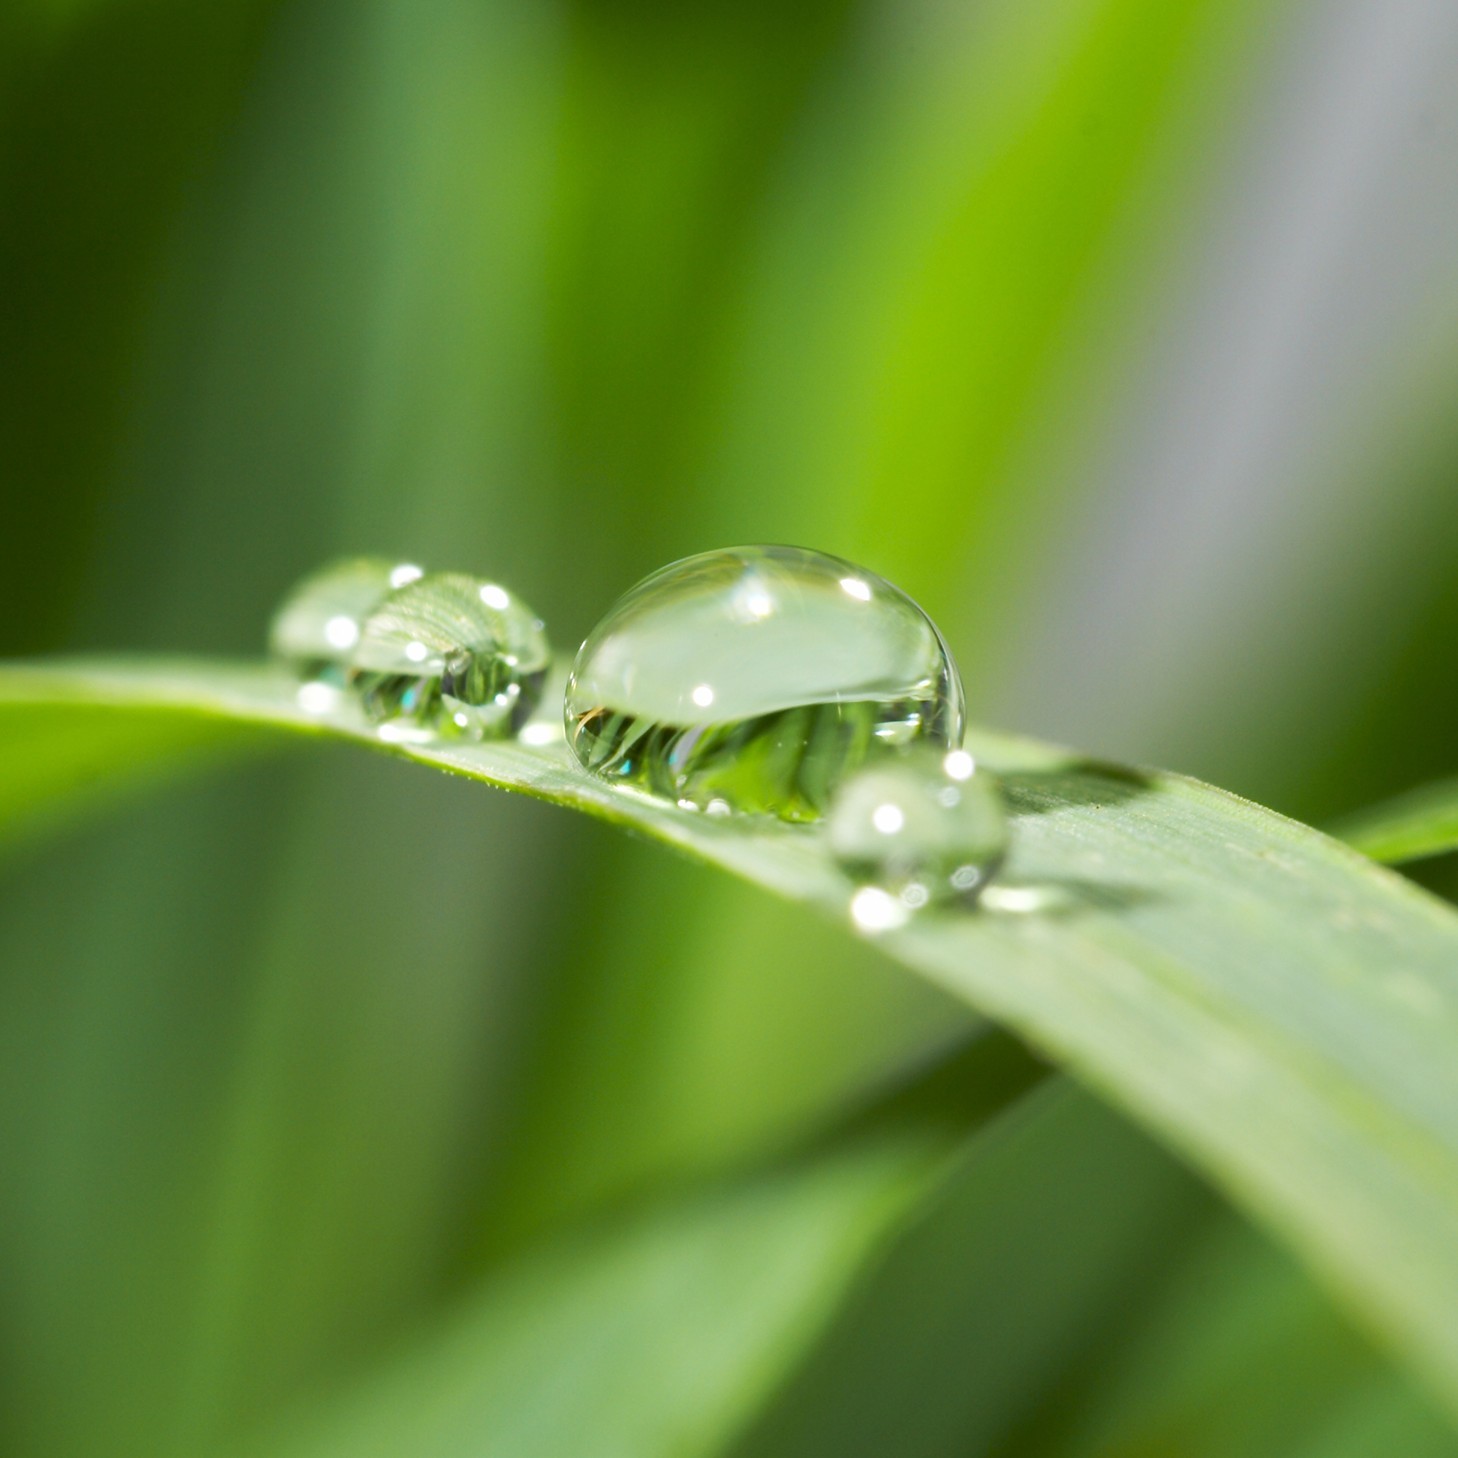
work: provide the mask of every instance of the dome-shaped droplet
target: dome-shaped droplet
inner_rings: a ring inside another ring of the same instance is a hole
[[[956,667],[936,627],[914,602],[890,583],[841,559],[804,549],[765,546],[718,550],[676,562],[645,579],[621,598],[590,634],[577,656],[567,687],[565,717],[568,740],[585,768],[692,808],[714,813],[755,813],[805,821],[821,815],[838,781],[874,754],[923,739],[947,748],[961,742],[964,700]]]
[[[550,664],[550,651],[541,620],[505,587],[462,574],[429,574],[387,594],[363,621],[359,642],[350,656],[349,682],[369,717],[396,736],[503,737],[518,730],[537,702]]]
[[[288,594],[272,619],[269,635],[270,652],[290,666],[301,678],[342,682],[345,664],[358,643],[364,619],[390,591],[420,578],[423,570],[416,565],[375,557],[360,557],[332,563],[304,577]]]
[[[1008,847],[1007,820],[1000,789],[988,772],[977,767],[971,755],[960,750],[943,753],[921,747],[865,767],[845,782],[835,797],[826,820],[825,835],[835,859],[859,888],[852,906],[853,917],[865,930],[881,930],[901,924],[925,906],[973,900],[1001,864]]]

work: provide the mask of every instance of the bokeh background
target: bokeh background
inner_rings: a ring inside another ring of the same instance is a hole
[[[620,590],[669,559],[722,544],[793,541],[851,557],[905,587],[946,630],[978,721],[1197,774],[1315,822],[1455,766],[1458,699],[1458,12],[1445,0],[698,0],[208,0],[6,0],[0,22],[0,653],[141,650],[256,656],[272,605],[294,578],[331,555],[369,550],[497,576],[531,601],[569,652]],[[656,1198],[785,1140],[969,1020],[843,934],[577,818],[352,754],[297,752],[192,781],[6,859],[0,902],[0,1452],[28,1457],[209,1454],[382,1360],[503,1261],[594,1212]],[[925,1435],[893,1425],[904,1453],[1043,1452],[1049,1392],[1085,1392],[1090,1332],[1120,1330],[1135,1375],[1186,1331],[1191,1368],[1142,1452],[1261,1452],[1225,1398],[1319,1415],[1352,1387],[1396,1381],[1295,1270],[1140,1136],[1098,1113],[1118,1180],[1148,1188],[1156,1219],[981,1430],[948,1397]],[[809,1398],[803,1415],[765,1423],[755,1453],[889,1453],[865,1413],[845,1433]],[[941,1312],[940,1350],[989,1357],[1032,1287],[1076,1284],[1046,1249],[1009,1289],[976,1297],[1005,1321],[978,1335]],[[906,1281],[940,1287],[958,1262],[949,1225]],[[1405,1446],[1353,1451],[1450,1451],[1404,1393]],[[1240,1293],[1211,1330],[1186,1288]],[[880,1318],[906,1352],[923,1320],[903,1310]]]

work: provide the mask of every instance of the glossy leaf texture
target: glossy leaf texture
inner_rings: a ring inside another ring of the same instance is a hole
[[[1014,1030],[1156,1133],[1287,1243],[1364,1322],[1383,1336],[1458,1409],[1458,1260],[1452,1241],[1458,1196],[1458,915],[1430,896],[1319,833],[1196,781],[1084,761],[1065,749],[977,733],[968,745],[1005,779],[1013,818],[1014,850],[996,896],[975,914],[929,915],[879,941],[887,954]],[[361,742],[452,773],[582,810],[655,838],[775,892],[844,920],[851,891],[810,828],[693,816],[605,786],[580,771],[545,718],[520,741],[475,745],[386,744],[343,702],[327,715],[305,711],[291,682],[270,669],[239,664],[137,663],[12,666],[0,675],[0,720],[11,735],[39,716],[63,714],[110,734],[124,720],[324,735]],[[127,770],[146,770],[169,746],[127,739]],[[53,746],[50,774],[62,784],[65,741]],[[23,782],[27,760],[9,757],[4,778]]]

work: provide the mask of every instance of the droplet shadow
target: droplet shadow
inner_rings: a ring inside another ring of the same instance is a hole
[[[1158,786],[1155,776],[1119,764],[1090,759],[1068,761],[1050,770],[1017,770],[1000,775],[1010,814],[1014,816],[1036,815],[1071,808],[1110,808],[1125,804],[1153,791]]]

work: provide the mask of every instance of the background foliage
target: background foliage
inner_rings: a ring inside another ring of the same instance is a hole
[[[1143,0],[850,4],[300,0],[17,0],[0,13],[0,507],[0,652],[136,648],[254,654],[272,602],[294,576],[333,552],[376,549],[500,575],[537,607],[569,650],[618,590],[669,558],[728,542],[794,540],[851,556],[905,586],[941,622],[963,665],[975,718],[1197,773],[1313,820],[1452,770],[1458,507],[1450,398],[1458,320],[1457,23],[1441,5]],[[627,1290],[679,1290],[657,1265],[717,1182],[800,1140],[968,1021],[847,937],[602,829],[373,760],[298,753],[166,792],[75,835],[9,854],[0,908],[0,1444],[17,1455],[198,1454],[258,1443],[367,1385],[380,1453],[486,1451],[476,1423],[426,1449],[408,1419],[430,1403],[397,1370],[436,1371],[437,1325],[492,1290],[542,1310],[583,1229],[641,1221],[647,1273]],[[773,1348],[722,1429],[660,1450],[846,1454],[897,1431],[911,1453],[1419,1453],[1452,1447],[1424,1406],[1291,1265],[1147,1140],[1061,1082],[925,1213],[806,1355],[762,1313],[744,1319]],[[683,1296],[643,1315],[642,1372],[727,1298],[684,1277]],[[804,1250],[851,1249],[852,1192],[807,1223]],[[1030,1241],[988,1270],[980,1228]],[[574,1430],[545,1452],[616,1452]]]

